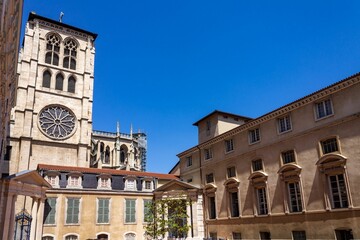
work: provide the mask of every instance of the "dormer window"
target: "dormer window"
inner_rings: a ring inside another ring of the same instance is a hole
[[[80,173],[69,173],[68,175],[67,188],[82,188],[82,174]]]
[[[50,171],[46,173],[45,180],[54,188],[59,188],[59,174],[58,172],[54,172]]]
[[[136,187],[136,179],[135,177],[131,177],[131,176],[125,179],[125,190],[131,191],[135,191],[137,190]]]
[[[96,188],[101,189],[106,189],[111,190],[111,176],[107,175],[101,175],[99,176],[98,177],[98,187]]]
[[[142,189],[146,191],[152,191],[154,188],[153,180],[150,178],[148,179],[144,179],[142,183]]]

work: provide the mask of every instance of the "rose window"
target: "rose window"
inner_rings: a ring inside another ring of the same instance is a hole
[[[40,111],[39,118],[39,123],[41,128],[46,135],[51,138],[59,139],[63,139],[69,136],[73,132],[75,127],[76,119],[73,113],[69,110],[63,107],[59,106],[49,106]]]

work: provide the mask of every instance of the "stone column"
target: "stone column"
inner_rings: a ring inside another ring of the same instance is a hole
[[[15,206],[16,196],[14,193],[10,193],[10,191],[8,194],[5,212],[5,216],[4,227],[3,235],[2,239],[13,239],[14,229],[15,213],[14,215]]]
[[[37,216],[36,234],[36,240],[41,240],[42,236],[43,224],[44,208],[45,204],[45,198],[41,198],[40,200],[39,198],[39,206]]]
[[[32,217],[31,228],[30,236],[30,240],[36,240],[36,231],[37,221],[38,205],[38,201],[39,199],[35,197],[33,197],[33,202],[31,214]]]

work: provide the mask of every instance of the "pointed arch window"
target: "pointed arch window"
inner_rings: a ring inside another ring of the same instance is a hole
[[[47,36],[46,51],[45,60],[45,64],[46,63],[58,66],[59,64],[59,59],[60,45],[60,41],[61,41],[60,37],[54,34],[51,34]]]
[[[110,147],[108,146],[106,146],[105,155],[105,161],[104,162],[105,164],[109,164],[110,162]]]
[[[72,76],[70,76],[68,80],[68,92],[73,93],[75,93],[75,89],[76,81],[74,77]]]
[[[64,52],[63,67],[65,68],[69,68],[73,70],[77,69],[76,68],[76,64],[77,48],[77,43],[72,39],[66,39],[64,43]]]
[[[56,77],[55,88],[57,90],[63,90],[63,83],[64,79],[63,75],[59,73],[59,75],[58,73]]]
[[[47,69],[43,74],[43,79],[42,86],[48,88],[50,88],[51,82],[51,74]]]

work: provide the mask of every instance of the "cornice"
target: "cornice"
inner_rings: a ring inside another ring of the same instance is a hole
[[[290,112],[298,109],[304,106],[314,102],[350,87],[360,82],[360,72],[341,81],[335,83],[327,87],[317,91],[300,99],[288,104],[273,111],[248,122],[229,131],[224,133],[196,146],[189,149],[177,155],[179,157],[189,153],[193,152],[199,148],[203,148],[213,144],[224,140],[239,133],[247,130],[251,128]]]

